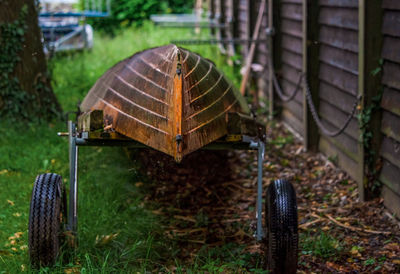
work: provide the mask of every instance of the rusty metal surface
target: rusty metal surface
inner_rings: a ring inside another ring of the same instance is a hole
[[[172,156],[178,161],[185,155],[202,147],[223,136],[227,133],[227,113],[234,112],[249,113],[245,100],[226,78],[221,74],[211,62],[191,52],[173,45],[167,45],[138,53],[120,62],[105,73],[96,83],[89,92],[81,106],[81,111],[88,111],[94,109],[102,109],[108,123],[118,132],[135,140]]]

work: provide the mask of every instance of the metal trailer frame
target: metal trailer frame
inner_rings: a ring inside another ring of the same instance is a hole
[[[58,133],[59,136],[68,136],[69,142],[69,161],[70,175],[69,182],[70,186],[69,193],[69,202],[67,230],[73,235],[77,235],[78,213],[78,155],[80,146],[122,146],[134,148],[149,148],[148,146],[113,132],[112,133],[88,132],[78,132],[76,128],[76,124],[68,120],[68,133]],[[224,150],[229,149],[254,150],[258,150],[257,159],[258,163],[257,167],[257,187],[256,216],[257,224],[255,236],[257,241],[261,241],[264,237],[264,233],[262,225],[262,194],[263,190],[262,185],[263,177],[262,170],[265,151],[265,143],[258,136],[238,135],[228,135],[225,139],[216,141],[202,148],[206,150]]]
[[[85,2],[85,10],[80,12],[58,12],[44,11],[39,14],[39,18],[59,18],[63,19],[70,18],[77,18],[79,22],[83,22],[82,26],[78,24],[70,25],[64,25],[60,22],[46,26],[46,24],[39,24],[42,31],[50,31],[50,41],[44,41],[45,49],[50,55],[54,52],[73,50],[81,50],[87,48],[92,48],[93,44],[93,31],[92,26],[86,23],[86,18],[104,18],[110,16],[111,12],[111,0],[106,0],[104,3],[106,7],[106,11],[102,11],[103,2],[102,0],[98,1],[97,5],[91,1],[88,3],[89,0]],[[76,45],[67,43],[79,35],[83,41]],[[55,31],[62,31],[71,30],[56,40],[55,34],[54,36]],[[89,10],[93,8],[96,10]]]

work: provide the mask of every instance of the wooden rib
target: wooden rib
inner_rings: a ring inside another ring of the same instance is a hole
[[[199,64],[201,59],[200,56],[196,55],[197,59],[198,58],[195,65],[184,77],[185,79],[190,76],[193,72],[194,71],[195,71]]]
[[[192,129],[187,132],[187,134],[193,133],[195,131],[216,119],[227,112],[228,111],[236,104],[238,100],[236,98],[235,101],[222,112],[217,115],[213,118]]]
[[[109,90],[113,93],[117,95],[119,97],[133,105],[147,112],[156,116],[163,119],[168,120],[168,118],[167,117],[153,111],[145,108],[143,106],[139,105],[133,101],[120,94],[120,93],[114,90],[114,89],[110,87],[109,86],[107,90]]]
[[[163,71],[160,70],[157,66],[157,65],[148,60],[143,59],[142,56],[139,56],[139,58],[142,62],[150,67],[155,70],[164,75],[165,77],[170,78],[172,77],[167,73]]]
[[[210,104],[199,111],[190,115],[190,116],[185,119],[186,120],[188,120],[201,113],[205,111],[214,105],[222,99],[228,92],[229,90],[230,92],[232,87],[230,84],[226,90],[225,90],[221,96]]]
[[[214,85],[210,87],[210,88],[200,95],[190,101],[191,104],[202,97],[206,95],[216,87],[219,83],[223,77],[223,76],[221,73],[218,79],[214,84]]]
[[[185,50],[181,50],[181,52],[185,52],[186,54],[186,55],[183,61],[182,60],[182,64],[185,64],[190,54],[189,52]]]
[[[210,73],[213,67],[211,63],[210,64],[209,69],[205,75],[193,85],[188,89],[186,91],[187,93],[193,88],[203,81]]]
[[[144,75],[139,72],[135,69],[131,67],[131,66],[127,64],[128,65],[125,65],[126,67],[137,75],[142,79],[149,83],[150,83],[162,90],[168,93],[170,93],[169,91],[152,80],[148,78]]]
[[[117,107],[106,101],[102,98],[98,97],[100,101],[111,108],[115,110],[119,113],[130,118],[143,125],[152,129],[163,133],[167,135],[171,135],[169,133],[153,126],[142,121],[133,116],[126,113],[117,108]]]
[[[148,97],[163,104],[168,105],[166,102],[147,93],[141,90],[129,83],[124,79],[121,76],[114,74],[116,77],[118,79],[126,85],[131,88]]]
[[[152,53],[160,57],[165,61],[169,63],[172,63],[172,61],[170,60],[165,56],[155,51],[152,52]]]

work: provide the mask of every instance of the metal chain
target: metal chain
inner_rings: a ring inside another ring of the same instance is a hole
[[[358,105],[362,97],[361,95],[358,95],[355,101],[354,101],[352,110],[342,127],[335,131],[331,131],[326,128],[322,123],[321,119],[319,117],[315,106],[312,100],[312,98],[310,89],[305,76],[304,84],[306,91],[306,97],[312,116],[318,127],[324,135],[331,137],[335,137],[343,133],[350,123],[350,122],[354,115]]]
[[[251,39],[240,39],[234,38],[232,39],[209,39],[195,40],[197,39],[191,40],[171,40],[170,42],[174,44],[192,44],[197,45],[206,44],[210,44],[229,43],[233,43],[237,44],[244,43],[249,43],[253,42],[260,43],[268,41],[264,39],[253,40]]]
[[[273,59],[272,54],[270,50],[268,50],[268,62],[269,68],[271,71],[273,84],[275,88],[276,92],[280,98],[283,102],[288,102],[292,100],[300,89],[301,80],[303,79],[304,75],[305,74],[301,74],[298,81],[296,86],[290,96],[285,95],[282,90],[277,79],[276,74],[274,68]]]
[[[299,89],[301,81],[302,79],[306,92],[306,98],[310,111],[315,122],[320,130],[322,134],[331,137],[335,137],[343,133],[350,123],[350,122],[354,115],[358,105],[362,97],[361,95],[358,95],[355,101],[354,101],[352,110],[342,127],[335,131],[332,131],[328,129],[323,125],[321,120],[318,115],[318,113],[312,99],[310,88],[308,84],[306,74],[302,73],[299,78],[299,80],[293,93],[289,96],[283,94],[282,90],[278,83],[274,69],[272,54],[270,50],[268,50],[269,68],[272,72],[272,79],[276,92],[279,96],[283,102],[287,102],[293,99],[297,93]],[[271,34],[267,33],[267,34],[271,40]]]
[[[285,95],[282,90],[276,77],[275,73],[273,71],[272,76],[273,84],[277,93],[282,101],[284,102],[288,102],[292,100],[296,95],[299,90],[300,90],[301,82],[304,76],[304,74],[300,74],[300,76],[296,86],[290,96]]]

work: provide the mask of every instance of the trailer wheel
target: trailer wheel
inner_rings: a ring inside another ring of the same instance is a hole
[[[276,180],[268,186],[266,197],[266,210],[267,242],[266,249],[268,265],[268,269],[273,273],[296,273],[298,256],[298,231],[297,208],[296,196],[295,191],[291,183],[285,180]]]
[[[62,244],[62,233],[66,215],[66,200],[65,189],[62,183],[62,176],[53,173],[39,174],[35,181],[31,198],[28,233],[29,247],[29,253],[31,264],[35,267],[45,266],[53,264],[58,256],[60,247]]]

